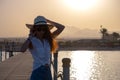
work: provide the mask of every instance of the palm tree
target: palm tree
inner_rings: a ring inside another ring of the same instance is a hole
[[[99,27],[101,27],[100,31],[102,34],[102,39],[105,39],[105,35],[108,34],[107,31],[107,29],[102,27],[102,25]]]
[[[120,36],[119,33],[115,32],[112,33],[113,39],[113,40],[117,40]]]

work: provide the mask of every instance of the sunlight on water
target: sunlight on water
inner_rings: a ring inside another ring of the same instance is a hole
[[[95,51],[73,51],[71,55],[72,63],[71,64],[71,68],[72,72],[71,73],[71,77],[77,78],[73,80],[89,80],[90,77],[92,73],[91,74],[91,69],[93,65],[92,66],[93,61],[95,54],[94,56]]]

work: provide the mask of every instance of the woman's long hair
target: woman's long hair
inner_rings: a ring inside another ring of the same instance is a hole
[[[57,51],[58,46],[56,41],[52,36],[52,34],[48,26],[46,26],[46,31],[43,37],[44,39],[48,40],[49,43],[51,48],[51,52],[55,53],[56,49]]]
[[[43,40],[44,39],[48,40],[50,47],[52,53],[55,53],[58,47],[56,40],[52,37],[52,34],[48,26],[44,25],[43,27],[45,28],[45,32],[43,36]],[[35,30],[33,29],[31,31],[33,34]],[[37,26],[32,27],[35,28]],[[40,25],[39,27],[41,27]],[[31,45],[30,44],[30,46],[31,46]]]

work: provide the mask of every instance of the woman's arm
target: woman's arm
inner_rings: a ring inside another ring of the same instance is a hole
[[[21,52],[25,52],[29,47],[30,41],[29,37],[23,44],[21,48]]]
[[[60,33],[64,30],[65,26],[61,24],[47,19],[47,22],[51,24],[57,28],[57,30],[55,30],[52,34],[53,38],[57,37]]]
[[[27,39],[23,44],[21,48],[21,52],[25,52],[28,48],[33,49],[32,42],[31,41],[32,37],[37,33],[34,32],[33,34],[33,29],[30,29],[30,33],[28,38]]]

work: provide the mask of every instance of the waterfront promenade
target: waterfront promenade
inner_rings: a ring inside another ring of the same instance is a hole
[[[10,58],[6,60],[1,63],[0,64],[0,80],[29,80],[29,77],[31,73],[32,69],[32,56],[28,53],[30,52],[24,52],[26,53],[19,54],[15,56],[11,57]]]
[[[11,57],[10,58],[6,60],[1,63],[0,64],[0,80],[29,80],[30,75],[32,70],[32,58],[31,54],[28,53],[30,52],[27,52],[23,53],[21,55],[21,53],[15,56]],[[62,42],[58,45],[60,46],[59,49],[60,51],[64,50],[62,51],[78,50],[95,50],[93,51],[98,50],[96,51],[100,50],[103,51],[107,50],[111,51],[109,50],[114,51],[112,50],[119,51],[120,51],[120,44],[117,44],[117,46],[113,45],[112,47],[111,45],[109,46],[104,43],[102,43],[98,44],[93,41],[95,43],[87,42],[89,43],[85,42],[86,43],[80,42],[73,42],[75,43],[71,42],[73,43],[69,42],[65,42],[65,43]],[[20,52],[20,50],[22,43],[8,42],[4,43],[2,42],[1,41],[0,46],[1,51],[6,51],[11,53],[12,52]]]

